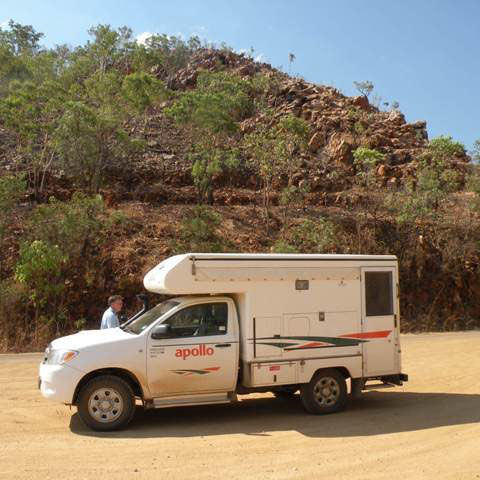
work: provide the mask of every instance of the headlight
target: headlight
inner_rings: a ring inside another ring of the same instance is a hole
[[[68,350],[55,350],[47,348],[45,352],[45,359],[43,363],[53,365],[65,364],[69,362],[75,358],[79,353],[78,351]]]

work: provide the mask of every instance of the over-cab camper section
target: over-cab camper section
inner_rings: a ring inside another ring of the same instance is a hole
[[[229,295],[234,299],[237,307],[240,327],[240,357],[243,388],[285,384],[307,383],[318,368],[340,368],[353,378],[393,378],[400,373],[398,278],[397,258],[392,256],[335,255],[208,254],[188,254],[169,258],[147,274],[144,281],[146,288],[154,292],[173,295],[198,294],[209,295]]]

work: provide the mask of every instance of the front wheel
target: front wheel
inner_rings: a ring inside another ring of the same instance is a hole
[[[135,412],[135,398],[131,386],[121,378],[111,375],[103,375],[94,378],[84,385],[79,394],[78,401],[78,412],[85,424],[94,430],[99,431],[111,431],[120,429],[126,427],[133,417]]]
[[[301,388],[301,400],[304,407],[309,413],[316,414],[327,414],[336,412],[344,408],[347,400],[347,388],[345,379],[341,373],[335,369],[326,369],[317,372],[308,384],[303,384]]]

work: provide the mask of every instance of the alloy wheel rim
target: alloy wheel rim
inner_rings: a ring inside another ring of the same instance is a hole
[[[114,389],[105,387],[95,391],[90,395],[88,403],[88,410],[92,418],[102,423],[110,423],[119,418],[123,411],[124,406],[122,396]]]
[[[323,377],[318,380],[314,386],[313,391],[313,397],[317,404],[323,408],[331,407],[333,405],[337,402],[340,396],[340,386],[338,382],[335,378],[331,377]]]

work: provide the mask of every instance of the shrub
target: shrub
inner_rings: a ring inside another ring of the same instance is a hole
[[[199,205],[193,208],[182,221],[178,238],[171,245],[172,249],[177,253],[194,252],[198,253],[207,252],[222,252],[230,244],[216,232],[222,220],[220,215],[210,208],[206,206]]]
[[[374,180],[375,176],[375,171],[376,165],[384,160],[385,155],[373,149],[363,147],[359,147],[353,152],[354,161],[354,165],[356,168],[356,176],[360,181],[363,186],[368,188]]]
[[[330,221],[324,218],[320,218],[315,220],[305,219],[298,225],[291,230],[286,240],[280,240],[273,246],[273,251],[279,253],[324,253],[332,250],[335,246],[335,242],[337,237],[335,225]]]

